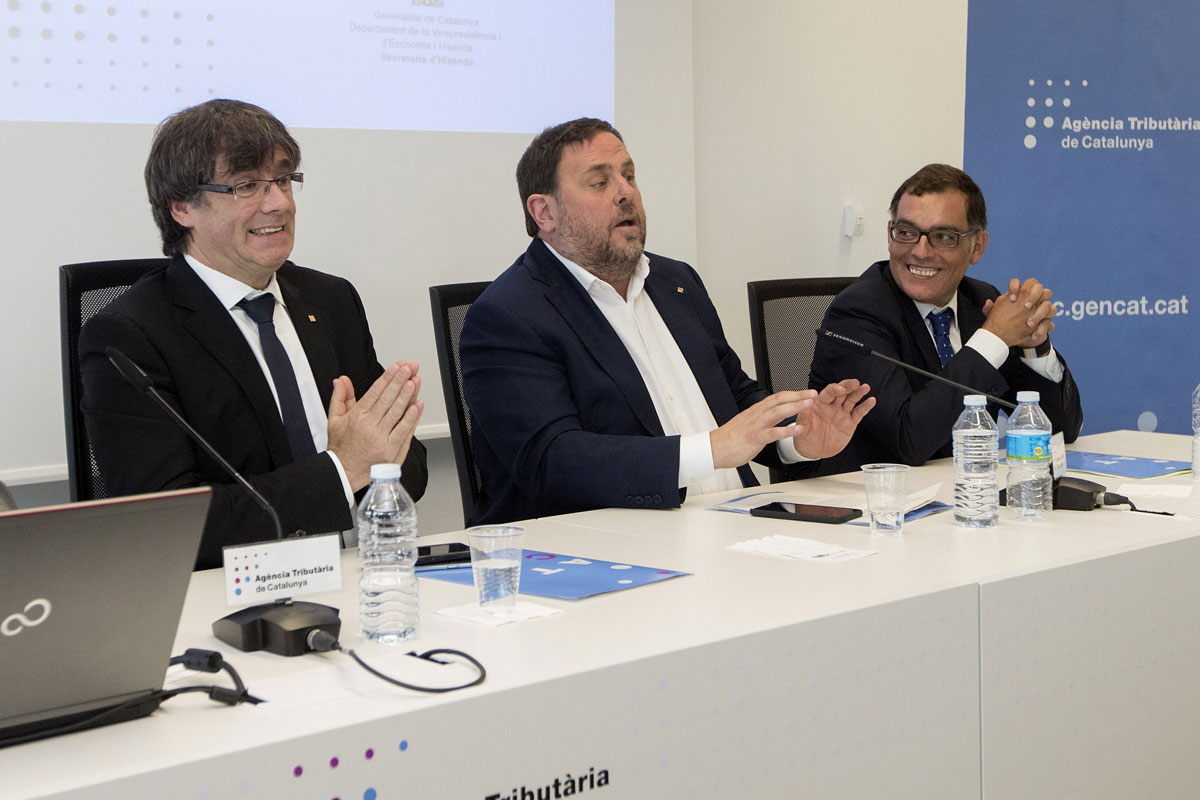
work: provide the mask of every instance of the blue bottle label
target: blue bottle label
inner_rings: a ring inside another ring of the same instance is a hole
[[[1048,460],[1051,458],[1050,435],[1045,433],[1016,433],[1009,431],[1006,436],[1007,449],[1007,458],[1011,460],[1034,461]]]

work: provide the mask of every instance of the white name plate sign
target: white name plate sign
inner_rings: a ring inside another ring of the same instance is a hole
[[[322,592],[339,590],[342,584],[339,534],[333,533],[225,547],[223,552],[227,605],[234,606],[264,602]]]

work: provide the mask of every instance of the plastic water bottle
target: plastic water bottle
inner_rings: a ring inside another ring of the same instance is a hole
[[[1193,430],[1192,451],[1192,476],[1193,480],[1200,480],[1200,384],[1194,391],[1192,397],[1192,426]]]
[[[1052,481],[1051,468],[1052,458],[1050,445],[1051,423],[1039,406],[1039,392],[1025,391],[1017,394],[1018,406],[1009,419],[1006,438],[1008,471],[1007,502],[1015,519],[1024,520],[1043,520],[1047,518],[1052,507]]]
[[[371,467],[372,484],[358,509],[358,531],[361,574],[359,608],[360,630],[365,639],[387,643],[401,642],[416,637],[419,619],[418,585],[415,570],[417,551],[417,516],[414,503],[400,482],[401,470],[399,464],[376,464]]]
[[[955,469],[954,500],[955,524],[960,527],[979,528],[995,527],[998,517],[998,495],[999,487],[997,475],[998,451],[997,428],[986,408],[986,398],[982,395],[967,395],[964,399],[964,409],[953,428],[953,458]]]

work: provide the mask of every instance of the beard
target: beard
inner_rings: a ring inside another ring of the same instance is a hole
[[[630,203],[623,205],[617,217],[607,225],[593,225],[571,214],[560,202],[560,216],[558,229],[560,249],[563,255],[598,277],[613,285],[618,285],[626,281],[633,273],[643,255],[646,235],[646,218],[644,212]],[[636,225],[618,228],[619,223],[632,220]]]

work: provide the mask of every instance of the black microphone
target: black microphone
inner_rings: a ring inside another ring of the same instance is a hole
[[[264,650],[286,656],[295,656],[314,649],[306,643],[306,636],[314,629],[326,630],[336,639],[340,631],[340,618],[336,608],[309,602],[294,602],[288,597],[272,603],[243,608],[213,622],[212,629],[215,637],[243,651]],[[116,348],[107,346],[104,353],[127,382],[156,401],[176,423],[232,476],[268,514],[273,521],[278,539],[284,539],[280,518],[270,503],[197,431],[165,400],[154,386],[151,378],[135,363]]]
[[[181,427],[227,472],[246,490],[255,501],[272,519],[278,539],[284,539],[280,518],[270,503],[197,431],[191,426],[181,414],[165,400],[154,386],[150,377],[137,365],[120,351],[113,347],[109,346],[104,349],[106,355],[125,380],[139,391],[152,397],[168,414]]]
[[[818,336],[822,336],[846,348],[864,355],[877,357],[901,367],[971,394],[982,395],[992,402],[1010,409],[1016,409],[1016,405],[1010,402],[912,365],[876,351],[864,344],[841,334],[824,329],[818,328],[816,332]]]

